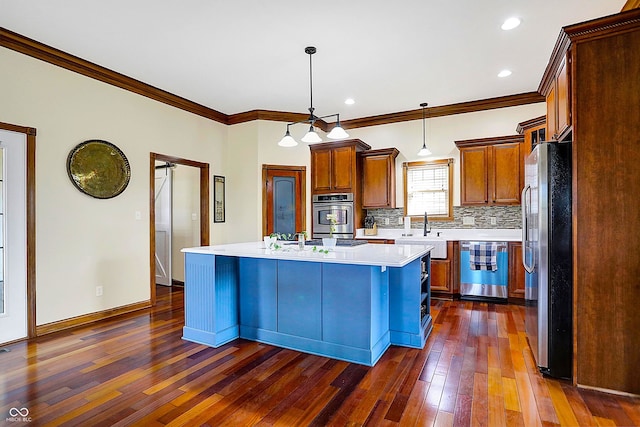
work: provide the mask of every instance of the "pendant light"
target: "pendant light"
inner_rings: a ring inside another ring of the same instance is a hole
[[[421,103],[420,105],[422,108],[422,115],[423,141],[423,145],[422,147],[417,154],[419,156],[427,156],[432,154],[430,150],[427,148],[426,143],[426,118],[425,114],[428,103]]]
[[[327,135],[328,138],[335,139],[343,139],[349,136],[340,124],[339,114],[333,114],[320,117],[315,116],[314,112],[313,101],[312,65],[312,55],[316,53],[316,47],[310,46],[305,48],[305,53],[309,55],[310,85],[310,97],[309,118],[298,122],[288,123],[285,135],[277,145],[284,147],[292,147],[297,145],[297,143],[290,133],[289,129],[291,125],[303,123],[308,123],[310,128],[301,140],[306,143],[315,143],[322,142],[322,140],[315,130],[314,125],[317,120],[326,118],[336,116],[336,125]]]

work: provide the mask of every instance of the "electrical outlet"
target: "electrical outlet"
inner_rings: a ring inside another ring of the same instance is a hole
[[[389,223],[389,218],[384,218],[384,225],[389,225],[390,221]]]
[[[398,225],[403,225],[403,217],[399,217],[398,220]]]
[[[141,220],[141,212],[139,211],[135,211],[135,219],[137,220]]]
[[[497,225],[497,218],[495,217],[490,217],[490,224],[493,225]]]
[[[475,218],[473,217],[472,217],[467,216],[463,217],[463,225],[475,225]]]
[[[99,297],[103,295],[103,287],[101,286],[96,286],[96,296]]]

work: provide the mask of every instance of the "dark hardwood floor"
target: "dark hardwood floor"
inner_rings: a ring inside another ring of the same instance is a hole
[[[26,425],[16,410],[28,411],[29,425],[128,426],[240,426],[347,425],[394,426],[432,425],[441,426],[640,426],[640,400],[575,388],[564,382],[543,378],[535,368],[524,336],[523,307],[470,302],[433,302],[434,330],[423,350],[391,347],[376,366],[371,368],[238,339],[217,349],[181,340],[184,295],[180,289],[159,287],[157,308],[81,328],[7,346],[10,352],[0,352],[0,425]]]

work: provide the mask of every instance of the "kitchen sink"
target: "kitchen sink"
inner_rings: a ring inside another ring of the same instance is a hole
[[[431,252],[431,258],[436,259],[447,259],[447,241],[444,237],[430,236],[423,236],[417,235],[415,236],[404,236],[395,238],[395,244],[432,245],[435,247]]]

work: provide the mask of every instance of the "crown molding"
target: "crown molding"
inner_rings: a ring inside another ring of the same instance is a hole
[[[525,140],[523,135],[509,135],[505,136],[493,137],[464,140],[453,141],[458,148],[463,147],[469,147],[478,146],[503,144],[510,143],[521,143]]]
[[[528,129],[546,124],[546,115],[544,115],[518,123],[517,127],[516,128],[516,133],[521,134]]]
[[[487,110],[545,102],[545,98],[537,92],[530,92],[519,94],[499,97],[426,108],[426,117],[429,118],[446,116]],[[349,129],[395,123],[422,119],[422,109],[416,109],[402,112],[373,116],[363,118],[341,121],[342,128]]]
[[[258,120],[285,122],[293,123],[308,119],[308,114],[267,110],[255,110],[229,115],[186,99],[145,83],[26,37],[1,27],[0,28],[0,46],[7,48],[26,55],[134,93],[226,125],[238,124]],[[544,97],[536,92],[525,93],[427,108],[426,112],[430,118],[544,102]],[[342,128],[349,129],[382,125],[422,119],[422,109],[412,110],[341,121]],[[334,124],[319,120],[314,124],[326,133]]]

